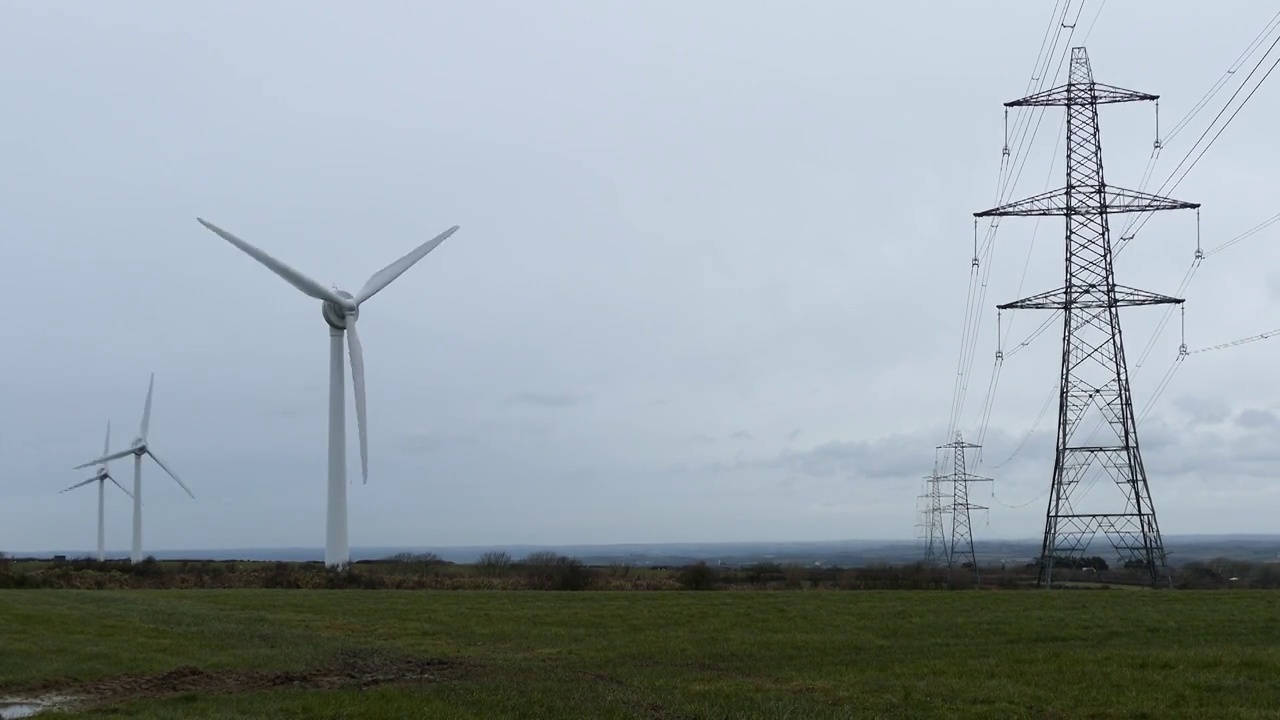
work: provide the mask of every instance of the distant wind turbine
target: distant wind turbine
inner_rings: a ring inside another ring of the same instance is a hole
[[[322,302],[322,314],[330,329],[329,419],[328,428],[328,488],[325,563],[329,568],[349,564],[345,431],[344,336],[349,347],[363,481],[368,482],[368,459],[364,363],[361,343],[356,328],[360,305],[383,289],[459,229],[456,224],[373,275],[355,296],[336,288],[330,289],[256,247],[205,220],[196,218],[203,226],[253,258],[305,294]]]
[[[139,434],[133,441],[129,449],[106,455],[78,466],[74,469],[80,469],[132,455],[134,456],[133,510],[133,530],[131,554],[131,562],[138,563],[142,561],[142,497],[141,472],[143,455],[148,455],[189,495],[194,499],[194,495],[188,487],[158,455],[151,449],[148,438],[154,383],[154,372],[150,378]]]
[[[110,481],[128,495],[133,496],[109,472],[108,464],[105,459],[99,466],[94,476],[59,492],[63,493],[96,482],[98,483],[98,515],[97,538],[97,558],[100,563],[105,560],[104,503],[104,489],[105,481]],[[107,422],[106,439],[104,443],[104,456],[109,453],[110,439],[110,422]]]

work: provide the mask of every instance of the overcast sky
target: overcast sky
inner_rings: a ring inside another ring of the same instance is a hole
[[[195,223],[207,218],[319,279],[354,292],[374,271],[454,223],[462,230],[361,309],[370,420],[370,484],[359,485],[356,444],[350,443],[352,546],[912,538],[920,482],[946,434],[973,245],[972,213],[993,205],[1003,136],[1002,103],[1024,95],[1053,6],[1052,2],[482,2],[0,2],[0,86],[3,90],[0,238],[8,298],[0,437],[6,469],[0,495],[0,549],[92,548],[95,492],[56,493],[87,474],[69,468],[96,455],[109,418],[119,448],[136,434],[149,372],[157,372],[151,443],[197,493],[194,502],[152,465],[145,466],[146,549],[323,545],[328,333],[315,302]],[[1280,501],[1280,390],[1274,381],[1280,341],[1190,356],[1140,429],[1155,502],[1165,533],[1273,532]],[[1272,2],[1107,2],[1087,41],[1097,80],[1162,95],[1161,125],[1171,129],[1274,15]],[[974,498],[993,507],[974,521],[978,537],[1034,537],[1041,531],[1052,456],[1053,409],[1010,463],[1056,382],[1059,323],[1004,363],[980,469],[998,480]],[[1173,194],[1203,203],[1203,245],[1212,247],[1278,212],[1275,140],[1280,81],[1270,80]],[[1207,260],[1187,290],[1187,342],[1193,349],[1280,327],[1279,225]],[[1009,219],[998,232],[962,430],[975,435],[995,350],[995,304],[1061,285],[1062,220]],[[1172,294],[1193,258],[1196,216],[1186,211],[1153,219],[1117,263],[1120,283]],[[1152,105],[1108,106],[1101,117],[1108,181],[1137,188],[1152,148]],[[1172,321],[1141,368],[1134,367],[1163,310],[1124,312],[1135,395],[1140,413],[1178,351],[1178,321]],[[1047,112],[1014,197],[1062,185],[1059,109]],[[1155,169],[1155,191],[1236,86],[1232,85],[1168,145]],[[129,501],[119,491],[108,494],[108,547],[128,547]],[[1014,344],[1044,319],[1028,312],[1009,320]],[[1076,43],[1099,8],[1086,0]]]

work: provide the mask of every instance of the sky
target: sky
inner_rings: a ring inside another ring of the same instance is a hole
[[[136,435],[149,373],[157,374],[150,443],[196,492],[193,501],[151,463],[144,467],[146,549],[322,546],[324,536],[328,335],[319,304],[195,223],[202,216],[318,279],[353,292],[378,269],[455,223],[458,233],[362,308],[360,320],[368,383],[370,482],[360,484],[351,399],[347,399],[352,546],[913,538],[920,485],[948,431],[973,250],[973,213],[996,204],[1006,102],[1025,95],[1054,6],[1046,1],[936,2],[412,2],[28,3],[0,0],[0,78],[6,112],[0,140],[0,246],[9,301],[0,408],[0,549],[91,548],[95,541],[95,492],[57,492],[88,475],[70,468],[97,455],[109,420],[117,449]],[[1187,357],[1139,429],[1154,499],[1164,533],[1274,532],[1280,500],[1280,390],[1273,381],[1280,344],[1266,341]],[[1186,115],[1275,14],[1270,2],[1085,1],[1078,24],[1099,81],[1159,94],[1162,130]],[[1042,530],[1056,411],[1035,422],[1058,377],[1059,324],[1004,360],[977,470],[996,482],[975,491],[977,537],[1032,538]],[[1202,203],[1201,242],[1211,248],[1279,212],[1273,140],[1280,80],[1259,91],[1172,195]],[[1280,327],[1280,225],[1208,258],[1186,289],[1186,342],[1193,350]],[[960,430],[977,437],[996,350],[996,304],[1061,285],[1062,219],[1007,219],[996,236]],[[1173,294],[1197,246],[1194,211],[1155,217],[1116,263],[1120,283]],[[1151,154],[1156,115],[1151,103],[1105,107],[1101,127],[1108,182],[1138,188]],[[1123,313],[1136,406],[1144,413],[1182,341],[1176,315],[1137,364],[1164,311],[1141,307]],[[1062,185],[1061,110],[1047,111],[1013,198]],[[1166,146],[1153,171],[1155,191],[1236,87],[1232,84]],[[120,491],[107,494],[107,546],[128,548],[130,503]],[[1028,311],[1000,321],[1014,347],[1044,319]]]

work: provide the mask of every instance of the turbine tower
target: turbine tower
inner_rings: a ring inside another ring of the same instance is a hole
[[[1056,452],[1041,555],[1038,585],[1050,586],[1055,562],[1069,567],[1079,562],[1097,533],[1103,533],[1126,567],[1141,569],[1154,587],[1167,577],[1166,557],[1141,456],[1120,326],[1119,307],[1180,303],[1184,300],[1116,284],[1108,217],[1113,214],[1199,208],[1197,204],[1107,185],[1104,181],[1098,107],[1104,104],[1158,100],[1158,96],[1094,82],[1085,47],[1072,48],[1068,84],[1007,103],[1006,107],[1066,107],[1066,187],[974,214],[978,217],[1065,216],[1065,287],[998,306],[1002,309],[1057,309],[1064,314]]]
[[[194,495],[189,488],[159,456],[155,454],[149,443],[148,438],[154,383],[154,372],[150,378],[139,434],[133,441],[129,449],[109,454],[78,466],[74,469],[80,469],[99,464],[105,465],[108,461],[134,455],[133,508],[133,526],[132,543],[130,559],[135,564],[142,561],[142,456],[147,455],[194,499]]]
[[[107,461],[103,461],[99,466],[94,476],[60,491],[61,494],[97,481],[98,485],[98,515],[97,538],[97,559],[100,563],[105,560],[104,503],[105,505],[104,490],[105,481],[110,481],[131,497],[133,496],[110,474]],[[109,454],[110,436],[110,425],[108,421],[103,451],[104,455]]]
[[[330,341],[328,445],[328,486],[325,559],[326,567],[346,566],[350,560],[347,526],[346,455],[345,437],[344,334],[349,349],[363,480],[367,485],[368,473],[365,378],[362,348],[356,328],[360,305],[383,289],[458,230],[459,226],[455,225],[371,276],[356,295],[334,288],[330,289],[256,247],[205,220],[196,218],[203,226],[253,258],[305,294],[322,302],[322,314],[329,327]]]

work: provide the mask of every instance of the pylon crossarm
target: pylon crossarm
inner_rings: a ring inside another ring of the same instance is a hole
[[[1159,95],[1135,91],[1095,82],[1071,83],[1040,92],[1023,98],[1005,103],[1005,107],[1064,106],[1091,104],[1098,105],[1140,101],[1154,101],[1159,99]]]
[[[997,305],[998,310],[1015,309],[1104,309],[1114,307],[1143,306],[1165,304],[1182,304],[1184,299],[1164,295],[1121,285],[1114,285],[1114,296],[1110,296],[1107,286],[1094,284],[1075,285],[1070,295],[1065,287],[1041,293],[1008,303]]]
[[[974,213],[975,217],[1098,215],[1106,214],[1110,215],[1199,208],[1199,204],[1113,186],[1105,186],[1100,193],[1097,183],[1056,189],[990,209]]]

